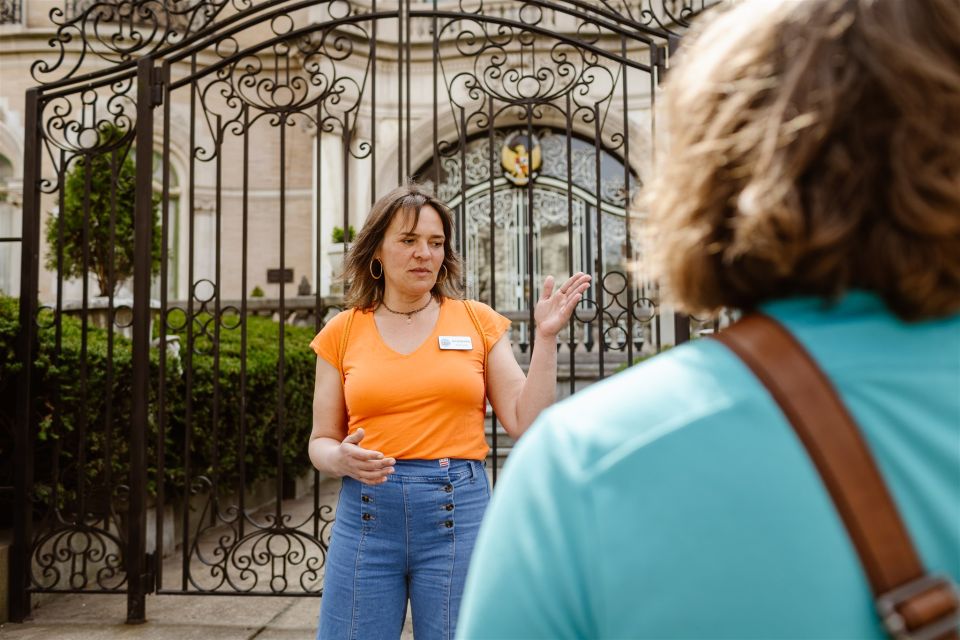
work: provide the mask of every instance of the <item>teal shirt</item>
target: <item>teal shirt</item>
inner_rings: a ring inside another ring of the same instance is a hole
[[[511,455],[493,497],[472,561],[458,627],[459,638],[884,638],[858,557],[806,452],[768,394],[741,362],[716,341],[700,340],[675,349],[595,385],[545,412]],[[898,320],[872,295],[853,292],[832,306],[813,299],[785,300],[764,307],[805,345],[836,386],[864,433],[929,571],[960,577],[960,316],[909,325]]]

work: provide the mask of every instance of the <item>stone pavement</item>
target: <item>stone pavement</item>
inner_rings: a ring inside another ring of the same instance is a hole
[[[117,640],[124,639],[169,640],[307,640],[315,638],[319,599],[315,597],[268,597],[150,595],[147,599],[147,622],[140,625],[125,625],[126,599],[125,595],[87,595],[70,594],[55,596],[34,609],[32,621],[21,624],[7,623],[0,626],[0,638],[14,640]],[[411,620],[408,613],[407,623],[401,636],[402,640],[413,640]]]
[[[147,596],[147,623],[140,625],[125,625],[126,599],[125,595],[87,595],[69,594],[53,597],[34,609],[33,620],[23,624],[6,623],[0,627],[0,637],[12,640],[56,639],[71,640],[108,640],[134,638],[157,640],[250,640],[289,640],[314,638],[320,598],[297,598],[217,596]]]
[[[35,600],[32,619],[22,624],[8,623],[0,625],[0,637],[4,640],[107,640],[137,638],[153,640],[306,640],[314,638],[321,597],[199,595],[148,595],[146,601],[146,624],[126,625],[126,594],[45,594]],[[297,500],[284,501],[283,512],[292,516],[294,522],[307,522],[305,515],[313,512],[313,496],[309,494]],[[166,557],[163,564],[163,583],[168,589],[179,582],[182,558],[179,551]],[[321,505],[335,505],[339,481],[326,481],[320,486]],[[206,530],[200,545],[208,554],[218,536],[227,528]],[[213,588],[210,574],[203,575],[203,565],[192,564],[199,585],[205,588]],[[413,640],[410,611],[401,639]],[[258,513],[252,514],[253,519],[260,520],[273,509],[268,505]]]

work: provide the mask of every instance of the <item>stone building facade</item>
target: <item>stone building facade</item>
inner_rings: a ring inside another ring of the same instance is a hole
[[[224,300],[236,300],[258,289],[267,297],[338,293],[335,274],[343,246],[334,242],[334,227],[360,227],[374,199],[410,176],[431,183],[459,215],[457,245],[467,260],[467,294],[518,314],[527,308],[531,283],[579,269],[614,277],[595,283],[613,297],[629,285],[632,300],[652,306],[632,313],[659,314],[663,342],[672,343],[672,321],[644,267],[642,234],[645,215],[636,194],[655,167],[656,96],[666,45],[601,26],[615,21],[515,0],[439,0],[435,3],[359,0],[296,4],[268,19],[242,20],[255,4],[238,0],[228,4],[193,3],[217,8],[216,22],[238,21],[205,46],[170,64],[168,102],[156,116],[154,155],[155,188],[162,202],[167,259],[162,282],[169,300],[184,300],[197,293],[191,285],[208,279]],[[24,94],[29,87],[121,64],[133,39],[110,45],[111,37],[149,34],[161,6],[187,7],[187,2],[137,4],[155,13],[139,15],[130,3],[95,4],[89,1],[5,0],[0,35],[0,237],[19,234],[24,152]],[[114,86],[64,98],[74,120],[85,110],[125,127],[135,122],[134,86]],[[617,9],[655,27],[670,24],[671,11],[690,3],[640,1],[594,3],[599,14]],[[19,246],[0,242],[0,291],[18,292]],[[60,286],[66,298],[81,296],[82,286],[41,268],[40,301],[50,301]],[[58,157],[55,143],[43,150],[43,178],[54,181],[69,169],[70,152]],[[41,196],[44,218],[58,213],[57,195],[54,190]],[[201,19],[193,10],[171,16],[187,25]],[[112,6],[98,23],[96,6]],[[67,126],[48,134],[68,138]]]

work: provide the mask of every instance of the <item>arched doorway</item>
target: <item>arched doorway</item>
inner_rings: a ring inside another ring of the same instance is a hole
[[[596,142],[552,128],[539,128],[531,137],[520,127],[505,127],[487,135],[474,136],[459,153],[428,162],[414,174],[417,178],[433,185],[439,197],[459,213],[461,249],[466,262],[465,279],[466,296],[483,301],[502,312],[518,314],[528,311],[531,287],[538,288],[548,274],[560,279],[576,271],[607,275],[628,273],[637,256],[627,236],[638,235],[644,219],[633,203],[641,181],[616,154],[596,148]],[[576,337],[589,352],[599,343],[602,350],[624,350],[628,329],[623,307],[606,318],[608,324],[602,337],[595,334],[597,314],[592,312],[605,281],[594,282],[581,305]],[[623,276],[617,284],[630,287],[632,300],[650,300],[654,285],[641,278]],[[528,324],[520,319],[515,340],[525,351],[529,340]],[[637,349],[652,338],[652,327],[642,336],[643,328],[633,330]]]
[[[434,186],[439,197],[456,210],[464,209],[463,223],[467,242],[462,250],[467,260],[466,281],[467,295],[509,312],[525,309],[529,279],[539,283],[547,274],[559,277],[572,272],[626,270],[628,257],[626,244],[628,205],[640,184],[632,170],[628,173],[619,157],[604,151],[596,164],[593,144],[581,137],[571,135],[569,157],[566,135],[549,128],[539,130],[533,139],[539,158],[528,182],[517,183],[504,157],[504,149],[511,149],[511,142],[527,136],[515,129],[498,129],[493,136],[476,137],[468,143],[465,153],[441,160],[440,183]],[[532,220],[534,253],[528,256],[523,247],[526,221]],[[427,182],[438,172],[431,161],[414,174]],[[487,163],[491,146],[495,151],[496,162],[492,172]],[[602,248],[598,247],[596,228],[601,229]],[[595,224],[599,210],[603,218],[600,225]],[[624,175],[630,175],[629,187],[625,185]],[[460,185],[462,172],[467,181]]]

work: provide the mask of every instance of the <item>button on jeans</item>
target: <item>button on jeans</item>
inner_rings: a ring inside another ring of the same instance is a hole
[[[469,562],[490,491],[482,460],[450,460],[447,467],[437,460],[401,460],[395,464],[395,473],[379,486],[368,486],[350,478],[343,479],[325,570],[318,639],[398,639],[405,620],[408,596],[412,610],[414,633],[417,640],[452,639]]]

